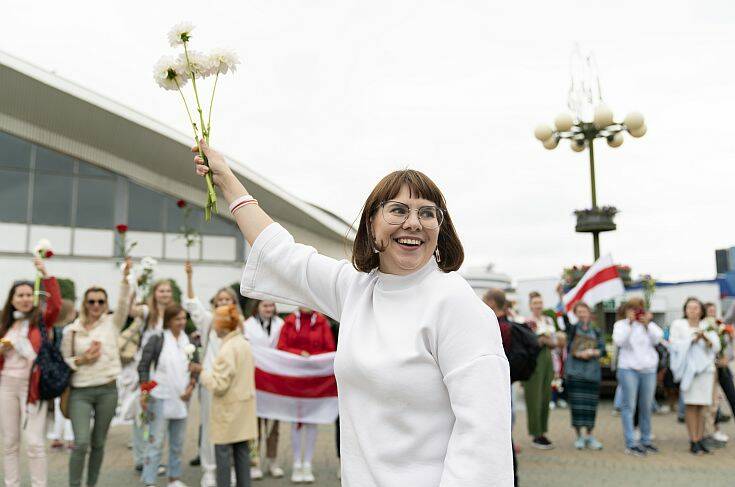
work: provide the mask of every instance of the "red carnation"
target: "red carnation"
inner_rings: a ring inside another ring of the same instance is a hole
[[[145,393],[149,393],[157,386],[157,382],[153,380],[141,384],[141,391]]]
[[[49,249],[50,250],[46,250],[45,255],[45,257],[46,259],[50,258],[54,255],[53,251]]]
[[[186,205],[186,201],[182,199],[179,199],[176,203],[176,205],[180,208],[184,208]]]
[[[119,224],[117,225],[116,226],[116,230],[119,232],[117,233],[123,234],[127,232],[128,230],[128,226],[124,224]]]

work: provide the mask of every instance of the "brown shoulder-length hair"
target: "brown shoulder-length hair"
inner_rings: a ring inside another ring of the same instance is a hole
[[[699,304],[700,308],[700,321],[706,317],[706,308],[705,310],[706,305],[699,299],[695,297],[688,297],[685,301],[682,308],[682,313],[683,313],[682,317],[685,319],[687,318],[686,313],[686,309],[687,305],[691,302],[695,302]]]
[[[12,304],[12,300],[18,288],[24,286],[29,286],[33,293],[34,283],[30,281],[21,280],[13,283],[9,291],[0,316],[0,337],[4,337],[12,325],[15,320],[13,314],[16,309]],[[39,306],[35,306],[29,314],[29,319],[31,327],[36,326],[39,321],[41,315]]]
[[[180,304],[172,303],[165,308],[163,316],[163,329],[169,329],[169,322],[181,313],[186,311],[184,309]]]
[[[353,266],[359,271],[368,273],[379,266],[379,254],[373,251],[374,246],[371,228],[371,223],[380,208],[381,204],[396,197],[404,185],[409,189],[411,197],[425,199],[433,202],[444,214],[444,219],[440,227],[437,244],[440,255],[439,268],[445,272],[455,271],[459,269],[464,259],[464,250],[455,229],[442,192],[430,178],[420,171],[408,169],[391,172],[377,184],[368,197],[363,207],[359,224],[353,246],[352,259]]]

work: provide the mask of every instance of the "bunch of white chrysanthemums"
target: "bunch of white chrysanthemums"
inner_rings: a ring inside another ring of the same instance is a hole
[[[167,90],[177,90],[180,94],[193,130],[197,146],[201,136],[209,145],[211,133],[211,118],[215,92],[219,76],[235,71],[237,66],[240,62],[239,58],[235,52],[227,49],[217,48],[207,53],[191,50],[189,44],[192,37],[191,33],[194,29],[194,25],[189,22],[181,22],[173,27],[168,34],[169,45],[176,48],[182,45],[183,51],[177,56],[165,55],[154,65],[154,78],[159,86]],[[210,99],[209,109],[206,117],[200,101],[200,93],[197,87],[197,81],[210,77],[214,77]],[[212,179],[211,173],[207,173],[206,177],[208,198],[205,207],[205,219],[209,221],[212,211],[217,212],[216,195]],[[183,89],[191,80],[193,99],[193,103],[188,102]],[[192,116],[191,105],[195,106],[197,112]],[[206,157],[200,149],[200,155],[206,162]]]

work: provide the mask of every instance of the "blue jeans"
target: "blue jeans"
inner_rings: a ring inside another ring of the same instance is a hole
[[[156,485],[157,471],[163,455],[164,438],[168,435],[169,451],[167,470],[168,478],[180,479],[182,473],[181,458],[186,429],[186,419],[167,419],[163,417],[163,401],[150,397],[148,407],[154,416],[148,427],[149,434],[145,451],[145,456],[142,480],[145,485]]]
[[[629,449],[637,444],[634,437],[634,416],[637,403],[641,436],[640,442],[645,445],[651,443],[651,430],[652,404],[654,399],[656,384],[656,371],[639,371],[631,369],[617,369],[617,379],[621,389],[621,417],[626,446]]]

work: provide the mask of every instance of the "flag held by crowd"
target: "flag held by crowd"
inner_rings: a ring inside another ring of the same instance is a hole
[[[611,254],[608,254],[599,258],[589,269],[580,280],[574,288],[563,296],[564,311],[569,313],[577,302],[582,301],[591,306],[604,301],[614,298],[623,294],[625,290],[624,285],[613,262]]]
[[[252,350],[255,362],[255,374],[257,409],[258,417],[292,422],[326,424],[334,422],[338,416],[337,386],[334,374],[334,352],[305,357],[291,353],[252,344]]]

